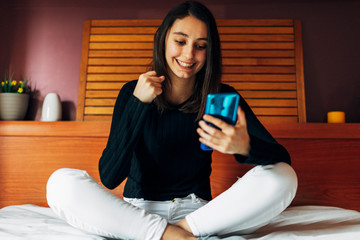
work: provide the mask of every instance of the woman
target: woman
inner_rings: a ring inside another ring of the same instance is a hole
[[[242,239],[234,236],[251,232],[266,224],[285,209],[290,203],[295,195],[297,184],[296,176],[290,165],[290,157],[286,150],[274,140],[257,119],[245,101],[241,98],[236,125],[232,126],[218,119],[208,115],[203,116],[206,97],[208,93],[223,92],[236,92],[231,86],[220,84],[221,68],[220,42],[214,17],[206,7],[196,2],[185,2],[172,9],[167,15],[155,35],[154,42],[153,70],[140,75],[139,79],[128,83],[121,89],[115,105],[111,129],[107,145],[99,162],[99,172],[103,185],[110,189],[115,188],[127,178],[123,199],[116,197],[98,184],[84,171],[69,169],[58,170],[49,178],[47,195],[49,206],[60,216],[73,225],[96,234],[114,238],[133,239],[220,239],[222,235],[235,235],[227,239]],[[239,180],[229,189],[213,200],[210,193],[211,152],[200,150],[200,142],[223,153],[233,154],[238,162],[257,165]],[[208,122],[218,127],[211,127]]]

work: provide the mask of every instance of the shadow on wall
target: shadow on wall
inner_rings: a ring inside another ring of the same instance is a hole
[[[62,104],[62,120],[65,121],[71,121],[76,120],[76,107],[74,103],[75,102],[69,101],[63,101]]]
[[[36,89],[32,89],[30,96],[29,104],[28,109],[28,111],[26,115],[25,120],[34,120],[37,115],[39,114],[38,112],[39,106],[43,103],[39,100],[40,96],[40,92],[35,88]],[[41,115],[41,112],[40,113]]]

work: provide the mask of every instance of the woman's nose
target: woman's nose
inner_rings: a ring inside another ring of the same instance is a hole
[[[194,56],[194,50],[195,50],[194,46],[189,45],[185,47],[184,52],[184,56],[188,59],[192,59]]]

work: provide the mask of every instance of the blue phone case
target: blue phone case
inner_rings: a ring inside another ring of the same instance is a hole
[[[220,119],[234,126],[237,120],[237,108],[238,110],[240,96],[236,93],[218,93],[214,94],[208,94],[205,109],[205,114],[211,115]],[[201,149],[206,151],[213,150],[213,149],[201,143]],[[212,124],[209,125],[213,126]]]

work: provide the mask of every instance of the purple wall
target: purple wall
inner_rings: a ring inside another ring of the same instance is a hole
[[[26,119],[39,120],[41,116],[41,107],[44,96],[51,91],[59,94],[63,103],[64,120],[75,120],[80,64],[82,32],[82,26],[85,19],[110,19],[163,18],[170,8],[181,1],[168,0],[138,1],[104,0],[13,0],[0,3],[0,31],[2,36],[0,40],[0,78],[8,68],[16,73],[15,77],[30,76],[32,87],[36,89],[36,93],[31,102],[31,107]],[[262,0],[203,0],[212,11],[216,18],[293,18],[302,20],[307,117],[308,122],[325,122],[327,111],[334,110],[346,111],[347,122],[360,122],[360,57],[360,1],[302,0],[276,0],[272,1]]]

